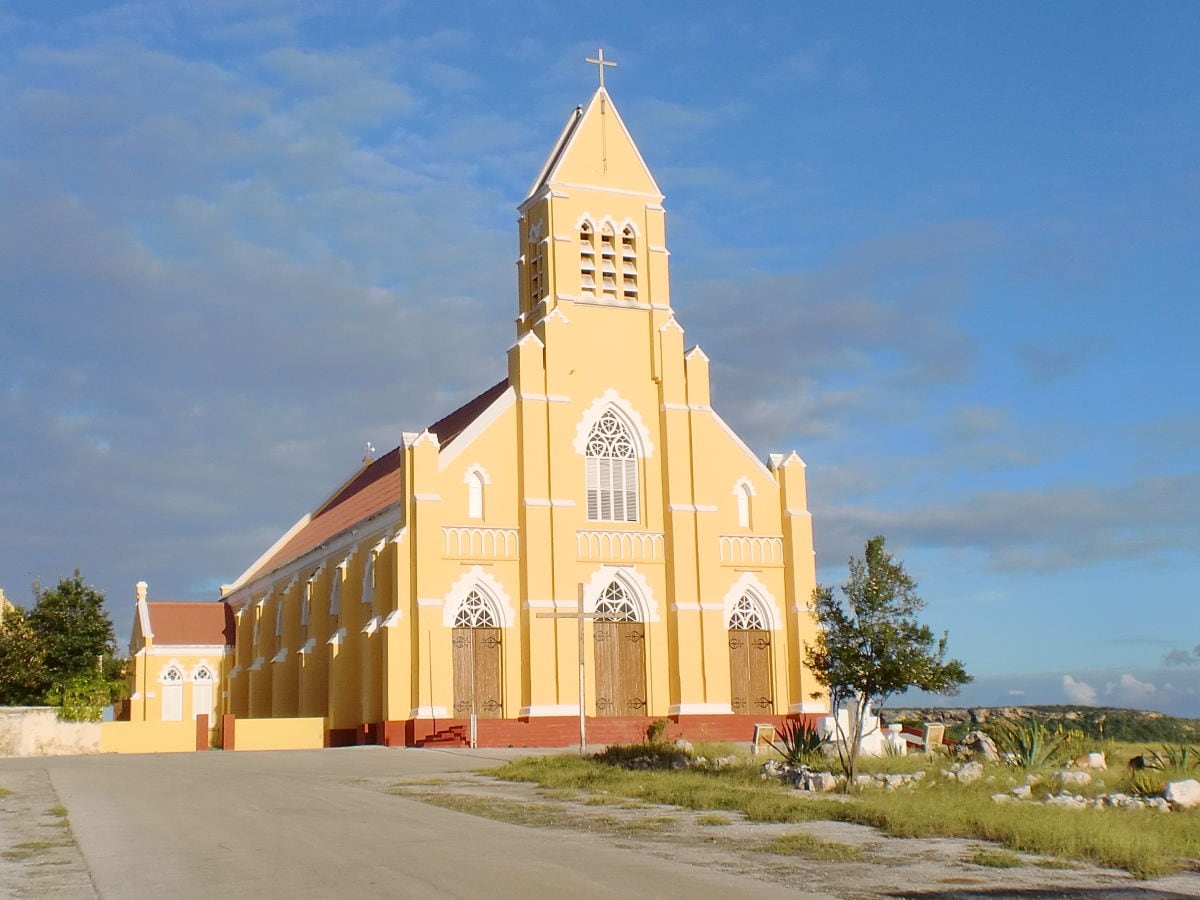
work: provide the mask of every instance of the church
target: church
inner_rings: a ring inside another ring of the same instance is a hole
[[[829,711],[822,688],[803,664],[804,646],[816,633],[807,605],[816,580],[805,465],[795,452],[757,457],[716,412],[710,400],[709,359],[699,347],[688,348],[670,293],[663,196],[602,81],[588,103],[573,110],[519,208],[516,333],[496,382],[470,401],[362,466],[266,550],[221,596],[235,637],[205,657],[220,689],[210,701],[214,720],[323,719],[325,744],[552,746],[578,742],[582,717],[591,742],[639,740],[657,718],[691,739],[749,740],[755,724]]]

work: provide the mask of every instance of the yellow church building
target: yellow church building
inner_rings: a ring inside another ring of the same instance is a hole
[[[802,662],[804,644],[815,634],[807,603],[815,584],[812,526],[806,500],[805,465],[795,453],[758,458],[712,408],[708,358],[697,346],[688,350],[670,296],[663,196],[603,84],[585,107],[575,108],[520,207],[516,332],[503,378],[468,403],[363,466],[260,556],[222,595],[237,633],[228,654],[208,674],[220,677],[218,706],[227,723],[264,718],[323,718],[327,745],[374,743],[408,745],[476,740],[480,746],[565,745],[578,740],[580,708],[579,611],[583,611],[583,708],[591,741],[640,739],[650,721],[663,718],[688,737],[749,740],[754,724],[829,711],[818,684]]]

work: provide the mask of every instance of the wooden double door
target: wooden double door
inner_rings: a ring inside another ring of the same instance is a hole
[[[503,713],[501,667],[501,629],[492,627],[458,627],[453,629],[452,641],[454,678],[454,717],[465,718],[473,713],[479,718],[501,718]]]
[[[769,631],[757,629],[729,629],[730,662],[732,695],[731,704],[734,714],[765,714],[773,712],[774,708],[771,672],[771,639]]]
[[[644,623],[595,620],[593,626],[597,716],[643,716],[647,708],[645,645],[646,635]]]

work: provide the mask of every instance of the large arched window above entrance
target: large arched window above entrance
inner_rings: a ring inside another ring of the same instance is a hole
[[[484,596],[477,590],[471,590],[463,600],[454,618],[453,627],[480,627],[493,628],[498,627],[498,618],[492,606]]]
[[[640,619],[638,610],[626,587],[618,580],[613,580],[601,593],[596,602],[595,609],[596,618],[604,621],[615,622],[634,622]]]
[[[588,437],[585,454],[587,517],[589,521],[639,522],[639,478],[637,454],[633,436],[626,425],[613,409],[604,412],[592,427]]]
[[[754,629],[763,630],[767,628],[764,614],[756,601],[749,594],[744,594],[736,602],[730,616],[728,628],[733,629],[745,630]]]

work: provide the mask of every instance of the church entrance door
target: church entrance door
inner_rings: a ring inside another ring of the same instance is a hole
[[[593,637],[596,680],[596,707],[598,716],[643,716],[647,707],[645,660],[646,631],[644,623],[637,621],[636,608],[621,584],[615,581],[603,593],[596,606],[597,619],[593,620]]]
[[[455,618],[452,638],[454,681],[454,715],[463,719],[473,713],[480,718],[500,718],[503,714],[501,682],[501,631],[496,625],[496,616],[490,605],[475,591],[471,591]]]
[[[729,638],[732,695],[731,704],[734,714],[767,714],[773,711],[770,658],[771,640],[769,632],[761,629],[730,629]]]

